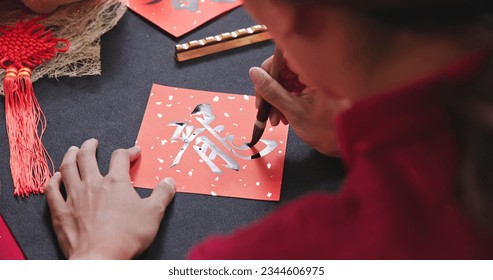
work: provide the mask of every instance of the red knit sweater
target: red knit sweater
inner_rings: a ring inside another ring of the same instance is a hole
[[[359,102],[338,117],[336,125],[344,160],[348,170],[347,178],[338,195],[319,193],[308,195],[284,206],[280,209],[254,224],[238,230],[229,235],[210,238],[193,249],[188,256],[192,259],[480,259],[493,257],[493,240],[492,235],[482,231],[466,214],[453,192],[453,187],[457,172],[457,149],[449,119],[444,107],[443,97],[447,95],[447,88],[469,80],[478,74],[486,58],[483,54],[470,56],[457,62],[433,76],[408,86],[374,96]]]

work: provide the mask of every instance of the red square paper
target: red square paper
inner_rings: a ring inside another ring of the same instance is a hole
[[[242,4],[242,0],[129,0],[128,7],[169,33],[177,37],[181,36],[189,32],[210,20]]]
[[[275,201],[279,201],[283,172],[288,126],[280,125],[275,127],[267,126],[260,142],[252,149],[246,145],[251,139],[256,113],[254,96],[202,91],[163,86],[153,85],[146,110],[136,143],[143,150],[140,159],[135,162],[131,169],[132,181],[135,187],[148,188],[155,188],[159,181],[166,177],[173,177],[177,183],[177,191],[210,195]]]

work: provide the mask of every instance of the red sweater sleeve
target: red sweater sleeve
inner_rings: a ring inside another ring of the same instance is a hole
[[[326,194],[312,194],[291,203],[272,213],[265,218],[253,224],[238,230],[229,235],[215,237],[211,237],[201,244],[192,249],[187,258],[192,259],[313,259],[344,258],[340,255],[336,256],[330,253],[342,253],[337,250],[327,250],[335,244],[337,237],[325,238],[325,236],[330,235],[334,228],[338,229],[337,234],[347,234],[346,241],[351,238],[352,230],[345,231],[344,224],[349,225],[348,221],[354,206],[347,200],[335,200],[333,196]]]

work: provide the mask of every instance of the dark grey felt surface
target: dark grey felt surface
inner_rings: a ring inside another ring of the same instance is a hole
[[[179,64],[173,58],[175,44],[254,25],[252,20],[241,7],[212,21],[189,34],[176,39],[129,10],[119,24],[102,38],[102,75],[82,78],[42,79],[34,84],[36,94],[48,120],[48,129],[44,137],[44,143],[58,168],[66,150],[73,145],[79,146],[84,140],[94,137],[100,140],[98,158],[103,175],[107,172],[111,152],[119,147],[131,147],[136,139],[151,87],[153,83],[178,87],[241,94],[252,94],[252,86],[248,76],[248,68],[258,65],[274,51],[273,43],[267,42]],[[306,146],[290,131],[289,135],[281,197],[281,202],[269,202],[179,193],[169,207],[156,239],[148,251],[139,257],[145,259],[183,259],[192,246],[209,235],[229,232],[260,218],[281,205],[308,192],[321,191],[336,192],[345,174],[340,161],[322,156]],[[58,259],[63,257],[58,247],[52,228],[48,209],[44,196],[34,196],[24,199],[14,197],[9,165],[9,152],[5,124],[4,101],[1,97],[0,120],[0,210],[28,259]],[[142,189],[136,189],[141,196],[148,196],[150,191]]]

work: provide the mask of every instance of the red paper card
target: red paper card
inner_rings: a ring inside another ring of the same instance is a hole
[[[242,0],[129,0],[128,7],[169,33],[177,37],[181,36],[189,32],[210,20],[242,4]]]
[[[21,260],[25,259],[25,258],[20,248],[0,214],[0,260]]]
[[[281,125],[274,127],[267,125],[261,141],[252,149],[245,145],[251,140],[256,111],[253,96],[212,92],[153,85],[136,144],[142,148],[141,158],[133,164],[131,171],[132,182],[134,186],[144,188],[155,188],[159,181],[166,177],[173,177],[177,183],[177,191],[182,192],[262,200],[278,201],[280,197],[288,127]]]

